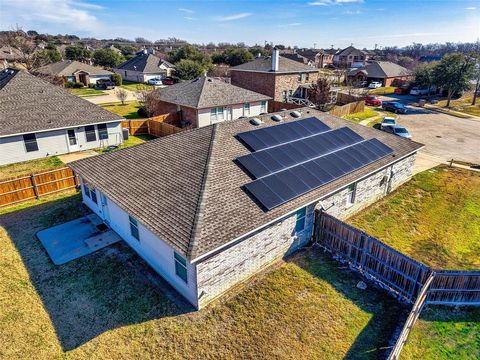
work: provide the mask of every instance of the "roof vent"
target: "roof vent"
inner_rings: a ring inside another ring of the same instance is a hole
[[[282,120],[282,117],[280,115],[276,114],[277,115],[273,115],[271,118],[272,120],[278,122]]]
[[[297,111],[292,111],[290,114],[291,116],[295,118],[299,118],[301,115],[301,113]]]
[[[250,120],[250,123],[253,125],[258,126],[262,124],[262,121],[258,118],[254,118]]]
[[[287,111],[287,109],[286,108],[282,108],[278,111]]]

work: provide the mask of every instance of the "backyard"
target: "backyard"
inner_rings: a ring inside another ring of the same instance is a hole
[[[145,135],[129,135],[128,139],[123,142],[124,143],[120,145],[114,150],[116,150],[129,147],[136,145],[138,145],[147,141],[155,139],[157,137],[147,134],[143,134]],[[112,151],[107,148],[100,148],[95,150],[100,154]]]
[[[349,223],[380,239],[389,245],[422,262],[435,268],[452,269],[480,269],[480,244],[478,240],[480,236],[480,173],[456,168],[449,168],[445,166],[441,166],[418,174],[409,182],[390,195],[349,219]]]
[[[129,101],[124,104],[118,103],[112,103],[102,104],[101,106],[105,109],[110,111],[127,119],[133,119],[140,118],[140,117],[137,111],[140,107],[140,103],[136,101]]]
[[[6,179],[30,175],[30,174],[39,172],[43,170],[48,170],[53,168],[62,166],[63,162],[56,156],[49,157],[23,162],[0,166],[0,181]]]
[[[198,312],[185,303],[124,244],[120,243],[59,267],[53,264],[34,235],[39,230],[81,216],[80,196],[67,192],[37,206],[21,204],[16,207],[0,209],[0,241],[2,248],[0,255],[0,358],[114,358],[215,359],[264,358],[291,359],[301,354],[303,358],[338,358],[373,359],[378,357],[398,319],[401,308],[381,291],[368,287],[365,291],[355,287],[360,278],[341,265],[313,249],[301,252],[228,295],[223,300]]]

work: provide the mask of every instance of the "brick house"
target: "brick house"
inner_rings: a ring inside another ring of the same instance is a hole
[[[346,48],[335,53],[333,60],[333,64],[337,67],[342,68],[346,68],[364,65],[367,60],[368,60],[368,56],[367,52],[357,49],[352,46]]]
[[[297,50],[293,53],[283,53],[280,55],[302,63],[308,65],[313,66],[317,68],[324,68],[328,66],[333,64],[333,60],[334,52],[328,50],[316,49],[307,49],[303,50]]]
[[[262,113],[266,113],[268,109],[268,101],[272,99],[265,95],[241,88],[222,81],[208,77],[200,77],[198,78],[155,90],[154,95],[155,98],[154,113],[158,115],[161,114],[180,112],[180,118],[183,124],[189,124],[196,128],[205,126],[224,121],[237,119],[241,117],[257,116]]]
[[[385,86],[399,86],[408,81],[413,80],[413,75],[411,71],[397,64],[386,61],[368,61],[365,66],[364,66],[350,70],[347,75],[350,79],[354,79],[358,82],[365,81],[371,82],[376,81],[381,82]]]
[[[292,102],[292,100],[299,100],[308,99],[308,85],[318,80],[318,69],[280,55],[278,50],[274,49],[271,57],[260,57],[250,62],[246,63],[230,68],[231,84],[266,95],[272,98],[275,103],[288,102]],[[271,103],[270,112],[274,107],[274,103]]]
[[[81,178],[83,201],[116,232],[165,279],[196,308],[201,308],[274,262],[311,242],[315,209],[321,209],[340,218],[344,218],[371,204],[410,179],[417,152],[422,144],[340,119],[329,114],[303,107],[298,113],[280,113],[261,116],[262,124],[256,125],[249,119],[240,119],[182,132],[119,151],[77,161],[69,164]],[[324,140],[332,137],[347,147],[325,146]],[[268,168],[254,164],[260,159],[273,159]],[[296,159],[280,156],[287,146]],[[318,140],[320,145],[305,152],[310,142]],[[376,150],[362,153],[361,147],[373,145]],[[335,160],[340,150],[345,157]],[[273,150],[279,156],[271,158]]]

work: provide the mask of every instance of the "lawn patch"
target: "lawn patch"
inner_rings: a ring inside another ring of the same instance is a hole
[[[356,123],[360,122],[360,121],[375,117],[379,115],[379,113],[368,107],[365,107],[364,111],[350,114],[342,117],[344,119],[349,120]]]
[[[128,101],[130,102],[126,102],[123,106],[121,103],[111,103],[99,105],[101,106],[105,109],[110,111],[127,119],[133,119],[140,118],[140,117],[137,111],[140,107],[141,106],[139,102],[135,101]]]
[[[480,269],[480,244],[478,240],[480,236],[480,173],[456,168],[441,166],[418,174],[410,181],[385,198],[349,219],[349,223],[380,239],[387,244],[420,261],[435,268],[450,269]]]
[[[130,91],[138,92],[145,91],[150,91],[155,90],[155,87],[151,85],[142,83],[138,83],[127,81],[123,81],[122,85],[120,87]]]
[[[476,105],[471,105],[472,100],[474,95],[468,95],[456,100],[451,100],[450,105],[450,109],[456,111],[467,114],[480,117],[480,99],[478,99]],[[446,106],[447,100],[440,100],[437,105],[446,109],[447,110]]]
[[[100,90],[93,88],[86,87],[84,88],[75,88],[69,89],[69,93],[70,92],[75,95],[82,97],[95,96],[99,96],[106,95],[106,93]]]
[[[159,285],[150,280],[156,275],[126,244],[119,243],[59,267],[52,263],[34,235],[39,230],[81,216],[81,200],[78,194],[33,207],[0,215],[0,240],[2,244],[0,260],[0,317],[2,324],[0,328],[0,358],[99,358],[232,359],[244,358],[259,359],[289,359],[301,357],[308,359],[378,358],[387,342],[402,310],[394,300],[370,286],[365,291],[355,287],[360,277],[313,249],[295,255],[282,265],[258,276],[241,290],[235,290],[227,297],[198,312],[180,301],[172,301],[172,291],[159,280]]]
[[[393,94],[396,88],[397,87],[390,86],[388,87],[382,87],[374,89],[368,91],[368,94],[381,95]]]
[[[62,161],[56,156],[47,157],[23,162],[0,166],[0,181],[6,179],[18,177],[25,176],[54,168],[64,165]]]
[[[128,140],[126,140],[120,145],[114,150],[116,150],[129,147],[136,145],[141,144],[147,141],[155,139],[157,137],[147,134],[143,134],[145,135],[129,135]],[[100,148],[95,150],[98,152],[100,154],[112,151],[107,148]]]

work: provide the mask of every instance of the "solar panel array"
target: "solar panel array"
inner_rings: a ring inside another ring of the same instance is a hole
[[[376,139],[366,140],[349,128],[341,128],[333,130],[316,118],[310,118],[242,133],[237,135],[241,141],[254,151],[250,154],[237,158],[238,164],[256,180],[244,185],[248,192],[264,207],[269,210],[367,165],[381,158],[394,153],[392,149]],[[294,133],[289,133],[290,129],[294,129]]]

